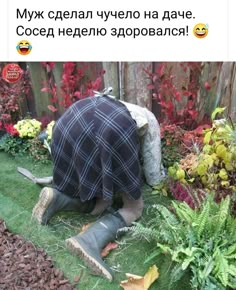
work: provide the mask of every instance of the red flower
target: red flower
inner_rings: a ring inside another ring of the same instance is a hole
[[[4,127],[7,133],[8,133],[13,136],[19,136],[19,132],[14,128],[13,124],[5,124]]]

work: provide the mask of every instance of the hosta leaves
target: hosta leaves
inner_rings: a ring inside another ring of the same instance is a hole
[[[211,115],[211,119],[214,120],[217,114],[220,113],[224,112],[226,108],[227,107],[219,108],[221,107],[217,107],[212,113]]]
[[[220,184],[224,187],[228,188],[230,185],[229,181],[221,181],[221,183]]]
[[[225,163],[225,167],[227,171],[231,171],[235,169],[234,168],[230,162],[229,163]]]
[[[203,139],[204,144],[209,144],[211,138],[212,132],[213,131],[210,131],[206,133],[204,137],[204,141]]]
[[[181,180],[185,178],[185,171],[182,169],[178,169],[176,172],[176,176],[178,180]]]
[[[219,177],[223,180],[227,180],[228,179],[228,175],[226,170],[224,168],[222,169],[221,169],[219,173]]]
[[[220,145],[216,148],[216,152],[217,156],[222,158],[223,160],[226,156],[227,152],[227,147],[226,149],[225,145],[222,144]]]
[[[201,176],[205,175],[207,172],[207,168],[208,170],[207,164],[205,164],[201,163],[201,165],[200,163],[197,169],[197,174]]]

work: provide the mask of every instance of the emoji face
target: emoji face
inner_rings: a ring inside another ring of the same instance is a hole
[[[16,48],[19,54],[23,55],[27,55],[31,52],[32,48],[32,47],[29,41],[25,40],[21,40],[17,45]]]
[[[199,23],[195,25],[193,31],[194,36],[196,36],[198,38],[205,38],[208,34],[208,27],[207,25],[202,23]]]

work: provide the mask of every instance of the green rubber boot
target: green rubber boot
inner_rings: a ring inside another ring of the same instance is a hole
[[[110,281],[112,281],[113,277],[113,272],[107,264],[103,260],[100,253],[105,246],[110,242],[115,240],[118,230],[126,226],[126,223],[118,212],[113,213],[115,214],[107,214],[101,218],[93,224],[84,232],[77,235],[66,240],[66,245],[69,250],[80,257],[93,271],[96,274],[104,277]]]
[[[95,204],[95,200],[93,200],[82,203],[79,198],[71,198],[50,187],[44,187],[40,193],[38,202],[33,209],[32,214],[32,218],[40,224],[44,225],[48,223],[51,217],[56,213],[60,211],[77,211],[85,213],[91,212],[94,208]]]

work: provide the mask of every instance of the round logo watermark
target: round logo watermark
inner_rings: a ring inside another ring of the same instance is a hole
[[[8,64],[5,66],[4,67],[2,71],[2,76],[5,81],[9,83],[14,83],[18,82],[21,78],[23,74],[23,71],[18,64],[10,63],[12,64]]]

